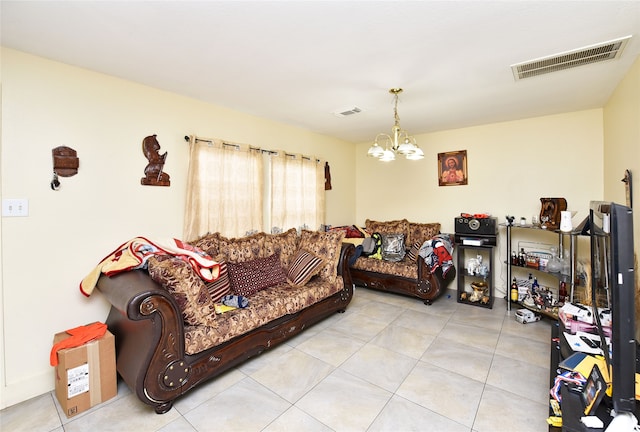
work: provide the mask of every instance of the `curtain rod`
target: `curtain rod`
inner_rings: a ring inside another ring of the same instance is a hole
[[[263,149],[258,147],[254,147],[249,145],[249,150],[255,150],[271,155],[276,155],[280,152],[271,150]],[[195,137],[195,141],[205,142],[213,145],[213,140]],[[226,146],[230,146],[234,147],[238,149],[241,148],[239,144],[228,143],[223,141],[222,144]],[[301,158],[307,160],[311,161],[313,159],[309,156],[301,155]],[[190,138],[187,134],[183,137],[188,144],[190,142]],[[297,156],[294,154],[283,152],[285,156],[293,157]],[[317,158],[314,159],[318,163],[322,161]]]

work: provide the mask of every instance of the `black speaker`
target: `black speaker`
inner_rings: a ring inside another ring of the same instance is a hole
[[[498,234],[498,227],[497,218],[493,217],[485,218],[472,218],[459,216],[459,217],[455,218],[455,234],[462,234],[473,235],[494,236]]]

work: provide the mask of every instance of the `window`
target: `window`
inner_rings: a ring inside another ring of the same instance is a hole
[[[322,163],[314,158],[288,154],[281,152],[277,155],[271,157],[271,206],[270,217],[272,229],[287,229],[293,227],[307,227],[311,229],[318,229],[324,222],[324,168]]]
[[[207,233],[219,232],[226,236],[237,237],[253,231],[265,231],[264,227],[271,227],[269,231],[278,232],[292,227],[318,229],[324,222],[324,163],[315,158],[263,150],[244,145],[225,143],[219,140],[199,139],[191,136],[190,159],[187,186],[187,196],[185,209],[184,238],[195,239]]]

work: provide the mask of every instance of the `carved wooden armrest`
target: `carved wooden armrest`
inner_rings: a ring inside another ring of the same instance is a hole
[[[130,387],[134,389],[140,399],[156,407],[156,411],[161,412],[165,410],[163,403],[167,401],[166,410],[172,406],[170,402],[181,393],[181,385],[188,380],[189,368],[184,359],[184,333],[182,315],[171,295],[148,276],[144,271],[137,270],[122,273],[111,277],[101,276],[97,286],[113,306],[107,324],[116,337],[118,371]]]

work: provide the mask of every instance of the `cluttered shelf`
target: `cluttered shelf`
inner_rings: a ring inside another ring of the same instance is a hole
[[[553,229],[545,229],[538,225],[522,225],[502,224],[506,228],[507,242],[507,255],[504,261],[507,269],[507,275],[510,285],[508,307],[516,306],[552,319],[558,319],[558,309],[567,301],[573,300],[573,296],[576,285],[575,277],[576,271],[576,242],[573,234]],[[570,251],[564,251],[565,235],[569,235],[570,243]],[[517,229],[519,234],[514,240],[513,231]]]
[[[512,302],[512,308],[516,306],[530,311],[536,314],[540,314],[540,315],[553,320],[557,320],[558,316],[557,307],[556,310],[552,310],[540,309],[534,306],[532,306],[519,302]],[[540,319],[535,319],[538,320]]]
[[[615,403],[611,392],[613,367],[610,360],[613,356],[612,333],[612,312],[610,308],[602,307],[595,308],[577,303],[567,303],[560,309],[557,322],[552,326],[551,337],[550,380],[549,431],[604,431],[615,416]],[[625,399],[626,408],[636,418],[630,422],[635,425],[640,414],[640,403],[638,391],[640,377],[637,366],[635,370],[636,377],[635,400]],[[635,341],[635,363],[640,365],[640,346]],[[633,375],[633,361],[630,362],[628,374]],[[589,427],[582,419],[589,419],[595,426]],[[624,429],[615,430],[631,431],[636,429]],[[606,355],[601,347],[606,346]]]
[[[559,279],[563,276],[562,270],[555,269],[551,270],[546,267],[542,267],[538,264],[537,266],[531,265],[526,265],[522,266],[518,264],[511,263],[512,267],[516,268],[517,267],[526,270],[531,270],[542,273],[547,274],[554,276]],[[503,262],[506,264],[509,264],[508,260]]]

